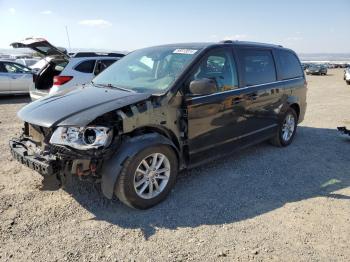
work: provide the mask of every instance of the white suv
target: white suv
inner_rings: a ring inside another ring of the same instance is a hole
[[[105,69],[110,65],[124,56],[124,54],[118,53],[106,53],[84,52],[76,53],[71,57],[61,48],[56,47],[52,45],[43,38],[27,38],[26,40],[10,44],[15,48],[20,48],[24,47],[29,48],[44,55],[47,62],[45,66],[38,71],[33,79],[33,84],[30,89],[30,95],[32,100],[36,100],[49,94],[50,95],[68,91],[73,89],[79,85],[91,82],[94,77]]]
[[[103,56],[100,54],[83,54],[77,53],[74,57],[70,58],[69,62],[59,74],[53,78],[53,85],[50,90],[48,94],[54,94],[64,90],[72,89],[78,85],[79,85],[91,82],[93,78],[109,66],[118,60],[121,57],[113,57],[113,54],[107,54]]]

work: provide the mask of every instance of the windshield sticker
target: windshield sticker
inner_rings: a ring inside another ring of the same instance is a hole
[[[192,55],[196,53],[198,50],[192,49],[176,49],[172,52],[175,54],[188,54]]]

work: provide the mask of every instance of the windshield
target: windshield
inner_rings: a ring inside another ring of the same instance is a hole
[[[119,88],[124,88],[143,93],[162,93],[170,87],[185,68],[194,58],[199,53],[199,49],[194,49],[171,47],[153,47],[135,51],[129,54],[117,62],[113,64],[95,78],[92,82],[96,85],[102,85]]]
[[[32,59],[27,59],[25,60],[26,66],[31,66],[38,62],[38,60]]]
[[[31,66],[29,66],[33,69],[40,69],[44,67],[48,62],[45,58],[43,59],[42,59],[37,62]]]

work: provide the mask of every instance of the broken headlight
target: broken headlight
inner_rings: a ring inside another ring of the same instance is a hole
[[[113,133],[111,129],[107,127],[95,126],[89,127],[58,127],[54,132],[51,137],[50,142],[51,144],[64,145],[72,147],[80,150],[84,150],[108,146],[111,142]]]

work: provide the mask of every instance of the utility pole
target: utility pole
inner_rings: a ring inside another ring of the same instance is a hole
[[[69,48],[69,52],[71,52],[71,47],[69,35],[68,31],[68,27],[66,25],[65,28],[67,36],[68,44]]]

